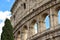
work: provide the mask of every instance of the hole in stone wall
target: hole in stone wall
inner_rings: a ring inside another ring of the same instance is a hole
[[[45,21],[46,29],[49,29],[50,27],[49,16],[46,16]]]
[[[21,37],[20,32],[21,31],[18,31],[17,36],[17,40],[21,40],[20,37]]]
[[[27,38],[28,33],[28,29],[26,25],[25,24],[22,30],[22,38],[26,40]]]
[[[26,9],[26,3],[24,3],[24,9]]]
[[[37,25],[36,20],[33,20],[31,24],[31,28],[33,35],[37,33],[37,30],[38,26],[37,28],[38,24]]]
[[[60,24],[60,9],[58,12],[58,24]]]
[[[38,23],[35,23],[34,27],[35,31],[35,33],[37,33],[38,27]]]

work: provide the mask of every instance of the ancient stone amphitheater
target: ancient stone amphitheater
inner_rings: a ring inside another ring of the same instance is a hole
[[[14,34],[14,40],[60,40],[60,25],[58,23],[58,12],[60,9],[60,0],[15,0],[15,2],[12,7],[11,10],[12,14],[11,18],[11,22],[13,26],[14,30],[13,32]],[[48,29],[46,29],[45,22],[44,21],[46,17],[47,15],[49,18],[50,28]],[[36,26],[37,29],[37,33],[35,28],[34,25],[37,24],[37,28]]]

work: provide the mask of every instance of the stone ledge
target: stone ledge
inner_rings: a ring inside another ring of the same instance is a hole
[[[23,18],[22,18],[22,20],[16,25],[16,28],[14,32],[17,31],[17,29],[19,29],[20,28],[20,26],[24,24],[24,22],[25,22],[29,20],[29,18],[31,19],[32,18],[42,12],[45,11],[46,9],[50,8],[60,3],[59,2],[56,2],[57,0],[49,1],[48,3],[44,4],[44,6],[43,5],[41,7],[39,7],[34,11],[30,13],[31,13]],[[26,17],[28,16],[28,20],[26,20],[27,18]],[[50,5],[50,6],[47,6],[46,4]],[[46,7],[45,9],[42,9],[42,8]],[[19,25],[19,27],[17,27]],[[50,4],[53,3],[53,4]],[[25,18],[25,21],[24,21]],[[50,2],[52,2],[50,3]],[[41,8],[41,7],[43,7]],[[37,11],[37,10],[39,10]],[[30,16],[32,16],[30,17]],[[56,3],[55,2],[56,2]],[[41,9],[42,9],[42,10]],[[19,24],[20,24],[20,25]]]
[[[47,30],[43,31],[45,32],[39,33],[38,33],[28,38],[27,40],[29,39],[30,40],[34,40],[35,38],[35,40],[42,37],[47,36],[47,35],[56,33],[58,35],[54,35],[53,38],[56,37],[60,36],[60,24],[55,27],[59,27],[53,30],[49,30],[51,29]]]

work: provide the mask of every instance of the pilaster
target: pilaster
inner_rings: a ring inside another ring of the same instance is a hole
[[[27,39],[27,35],[28,31],[23,29],[21,32],[21,40],[26,40]]]
[[[50,23],[51,29],[55,29],[55,26],[59,25],[58,24],[58,13],[54,8],[50,8]]]
[[[42,32],[46,30],[45,23],[41,16],[40,17],[38,24],[38,28],[39,32]]]

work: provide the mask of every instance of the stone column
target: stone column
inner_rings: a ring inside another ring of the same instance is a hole
[[[38,25],[37,32],[41,32],[40,21],[39,20],[37,21]]]
[[[34,35],[35,33],[34,32],[34,28],[31,24],[30,26],[30,22],[27,23],[28,31],[27,40],[30,40],[30,37]]]
[[[14,40],[17,40],[17,38],[18,37],[14,36]]]
[[[30,26],[30,33],[31,35],[29,36],[33,36],[35,34],[35,30],[33,24],[31,28]]]
[[[15,33],[14,36],[14,40],[17,40],[17,33]]]
[[[50,25],[51,29],[55,29],[55,26],[58,25],[58,13],[54,8],[50,8]]]
[[[44,21],[40,21],[39,23],[40,27],[40,32],[42,32],[46,30],[45,22]]]
[[[45,31],[46,30],[45,23],[41,16],[40,17],[38,23],[38,31],[41,32]]]
[[[33,36],[35,33],[34,23],[30,24],[29,22],[29,29],[28,27],[29,33],[29,37]]]
[[[17,35],[16,39],[19,40],[21,40],[21,35],[19,31],[17,34]]]
[[[30,35],[29,26],[29,21],[27,24],[27,31],[28,29],[27,36],[27,40],[29,40]]]
[[[22,33],[20,29],[20,33],[21,37],[20,36],[21,40],[22,40]]]
[[[26,40],[27,38],[27,30],[25,30],[21,32],[21,38],[22,40]]]
[[[17,40],[21,40],[20,35],[18,35],[17,38]]]

